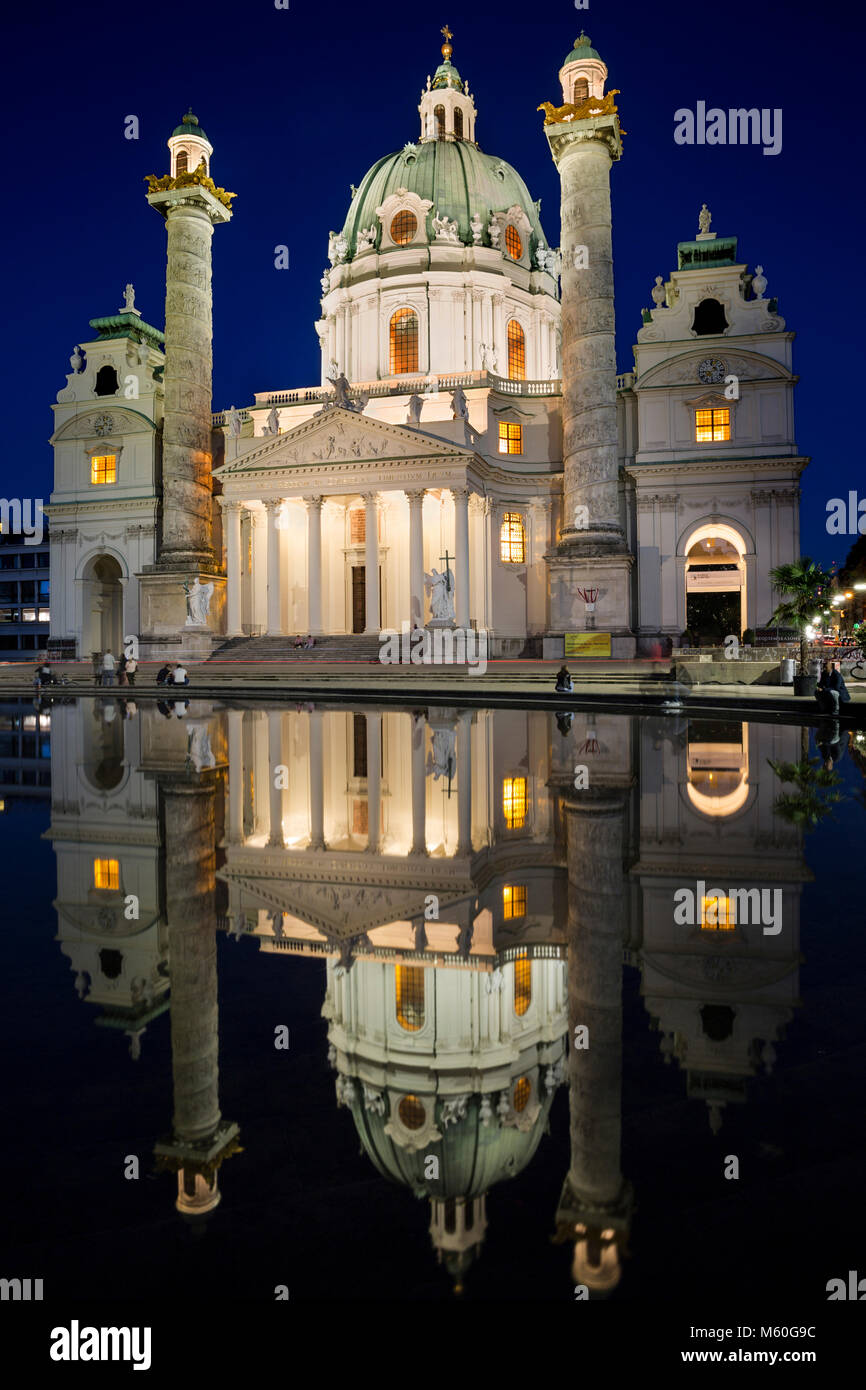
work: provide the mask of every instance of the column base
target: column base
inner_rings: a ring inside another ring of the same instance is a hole
[[[216,644],[222,641],[226,598],[226,578],[201,569],[182,571],[150,569],[137,576],[139,580],[141,630],[139,636],[141,654],[146,659],[174,658],[207,659]],[[204,623],[191,623],[184,584],[192,588],[197,578],[200,584],[212,584],[213,588]]]
[[[634,655],[635,639],[631,625],[631,582],[634,558],[629,552],[579,553],[573,550],[561,549],[546,556],[550,593],[550,617],[549,634],[597,632],[611,634],[611,655],[624,656]],[[583,594],[595,591],[594,610],[589,612]]]

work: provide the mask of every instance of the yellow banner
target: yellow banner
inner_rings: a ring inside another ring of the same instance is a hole
[[[564,637],[564,653],[566,658],[591,657],[611,657],[611,634],[593,631],[580,633],[566,633]]]

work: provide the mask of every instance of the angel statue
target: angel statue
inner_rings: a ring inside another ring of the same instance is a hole
[[[188,614],[186,620],[185,626],[196,627],[206,626],[211,598],[214,591],[213,581],[203,585],[196,575],[192,587],[185,582],[183,586],[186,597]]]
[[[449,567],[441,573],[434,567],[431,574],[425,573],[425,585],[430,597],[432,619],[445,622],[454,620],[455,612],[453,595],[454,583],[454,576]]]

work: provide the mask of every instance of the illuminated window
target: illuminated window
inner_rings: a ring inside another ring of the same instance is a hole
[[[94,860],[94,888],[102,890],[110,890],[115,891],[119,890],[119,861],[115,859],[103,859],[99,858]]]
[[[508,361],[508,378],[516,380],[525,380],[525,336],[522,328],[516,320],[512,319],[508,322],[507,329]]]
[[[696,442],[713,442],[730,440],[730,409],[697,409],[696,414]]]
[[[176,157],[176,175],[183,173],[188,171],[188,153],[185,151],[179,151]]]
[[[500,532],[500,557],[503,562],[525,564],[525,531],[522,514],[514,512],[506,512],[503,517]]]
[[[426,1118],[425,1108],[417,1096],[410,1094],[403,1097],[398,1105],[398,1112],[400,1120],[405,1127],[410,1130],[418,1130],[423,1126]]]
[[[116,455],[92,455],[91,460],[91,485],[113,484],[116,482]]]
[[[531,1085],[527,1077],[521,1077],[515,1084],[512,1099],[512,1105],[515,1112],[520,1113],[525,1109],[531,1094]]]
[[[527,785],[525,777],[508,777],[503,780],[503,813],[507,829],[523,828],[526,817]]]
[[[392,375],[417,372],[419,359],[418,338],[418,316],[412,309],[403,308],[396,311],[390,321],[390,370]]]
[[[522,425],[518,423],[500,422],[498,427],[499,431],[499,452],[507,454],[522,454]]]
[[[366,514],[364,508],[357,508],[350,513],[350,544],[355,545],[364,544],[366,539]]]
[[[425,1020],[424,969],[420,967],[413,967],[397,965],[395,969],[396,1015],[401,1027],[408,1031],[417,1031],[422,1028]]]
[[[40,608],[38,620],[41,622],[50,622],[50,610],[46,608]]]
[[[588,81],[584,78],[579,78],[575,81],[573,101],[573,104],[579,105],[588,99],[589,93]]]
[[[36,620],[36,610],[33,608],[24,608],[22,611],[22,620],[26,622],[31,622]]]
[[[504,919],[510,919],[524,916],[526,911],[526,885],[504,885],[503,893]]]
[[[515,260],[519,260],[522,256],[523,252],[522,241],[517,231],[512,225],[508,225],[506,229],[505,238],[506,249],[510,257]]]
[[[521,1017],[525,1015],[531,1003],[532,991],[531,962],[525,952],[514,962],[514,1009],[516,1016]]]
[[[434,109],[434,117],[436,124],[436,131],[438,139],[444,139],[445,135],[445,111],[444,106],[440,105]]]
[[[732,900],[728,897],[711,897],[703,896],[702,900],[701,913],[701,930],[720,931],[734,930],[736,923]]]
[[[404,245],[411,242],[417,231],[417,219],[411,211],[403,210],[395,215],[390,225],[390,234],[394,243],[398,245]]]
[[[461,139],[463,138],[463,112],[459,108],[454,110],[454,133],[456,138]]]

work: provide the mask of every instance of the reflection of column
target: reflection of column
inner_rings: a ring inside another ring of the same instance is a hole
[[[312,710],[309,716],[310,792],[310,849],[325,849],[324,830],[324,773],[323,712],[319,710]]]
[[[308,570],[307,575],[308,610],[308,631],[315,636],[323,633],[322,620],[322,511],[323,499],[320,495],[306,499],[308,532],[307,543]]]
[[[410,624],[417,623],[420,627],[424,627],[424,568],[423,545],[423,505],[425,490],[407,491],[410,525],[409,531],[410,591],[409,620]]]
[[[411,729],[412,747],[411,772],[412,794],[412,854],[426,855],[426,779],[425,758],[426,724],[420,717]]]
[[[582,792],[580,805],[564,803],[567,832],[569,957],[568,961],[569,1077],[571,1160],[557,1211],[557,1226],[575,1242],[575,1279],[601,1292],[619,1281],[619,1262],[614,1235],[628,1230],[632,1205],[631,1188],[621,1175],[622,1004],[622,961],[627,922],[627,881],[624,866],[624,832],[628,793],[601,788],[597,793]],[[585,1046],[575,1046],[575,1029],[586,1027]]]
[[[269,636],[282,635],[281,610],[281,534],[280,513],[284,499],[270,499],[265,503],[267,514],[267,632]]]
[[[376,493],[364,494],[365,510],[365,633],[377,635],[380,631],[379,612],[380,606],[379,581],[378,512]]]
[[[228,793],[229,807],[228,838],[231,843],[242,843],[244,838],[243,831],[243,805],[244,783],[243,742],[243,710],[231,709],[227,711],[228,733]]]
[[[241,514],[243,507],[241,502],[221,499],[222,508],[226,526],[226,563],[227,585],[226,630],[227,637],[243,635],[241,612],[241,584],[242,580],[241,559]]]
[[[366,713],[367,765],[368,852],[378,854],[381,817],[381,713]]]
[[[472,790],[471,735],[472,711],[463,711],[459,717],[457,728],[457,788],[458,810],[458,835],[457,856],[472,855]]]
[[[268,845],[283,848],[284,844],[282,826],[282,788],[276,785],[278,769],[282,766],[282,712],[269,711],[268,717],[269,810],[269,834]]]
[[[469,491],[464,488],[453,492],[455,507],[456,623],[458,627],[468,631],[470,620],[469,598],[470,594],[470,561],[468,515]]]
[[[267,561],[266,552],[267,542],[266,517],[262,508],[251,512],[250,521],[252,533],[252,615],[251,622],[253,627],[263,631],[265,627],[265,620],[267,601]]]

